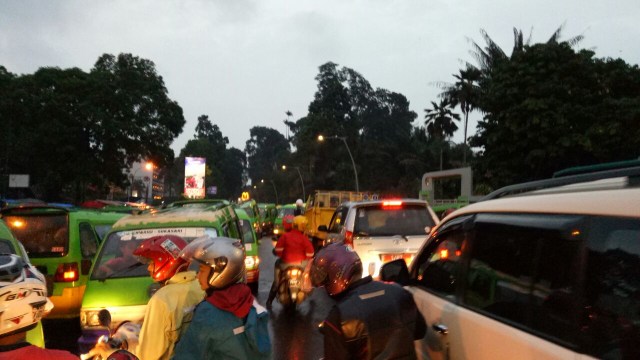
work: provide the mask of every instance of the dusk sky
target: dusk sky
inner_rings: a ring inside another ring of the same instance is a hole
[[[293,121],[305,115],[316,91],[318,67],[329,61],[356,70],[375,87],[404,94],[418,116],[415,125],[424,123],[424,109],[437,99],[439,89],[433,83],[451,80],[464,61],[473,62],[470,39],[484,45],[479,29],[484,29],[508,54],[512,50],[514,26],[531,35],[532,43],[546,41],[557,28],[564,24],[563,40],[582,34],[585,39],[576,47],[595,50],[596,57],[619,57],[631,64],[640,64],[639,37],[640,2],[636,0],[601,1],[591,0],[485,1],[436,0],[300,1],[269,0],[103,1],[0,1],[0,64],[15,74],[31,74],[41,67],[79,68],[88,72],[101,54],[129,53],[153,61],[167,88],[171,99],[176,100],[183,109],[187,123],[172,147],[176,154],[193,135],[198,115],[206,114],[230,140],[230,146],[244,150],[251,126],[267,126],[285,134],[285,112],[290,109]],[[473,114],[468,133],[473,134],[479,114]],[[461,128],[452,140],[462,142]]]

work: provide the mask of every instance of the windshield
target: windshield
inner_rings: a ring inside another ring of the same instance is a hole
[[[354,233],[363,233],[372,236],[409,235],[426,235],[425,227],[432,227],[435,225],[425,205],[417,205],[405,204],[400,207],[395,208],[371,207],[363,207],[358,209],[354,228]]]
[[[245,210],[245,211],[249,217],[253,218],[255,217],[255,213],[253,209],[254,208],[248,207],[244,207],[243,210]]]
[[[69,242],[69,230],[67,216],[66,214],[56,213],[58,214],[16,215],[8,215],[4,217],[5,222],[11,229],[16,237],[24,246],[30,257],[61,257],[67,255]]]
[[[164,228],[132,230],[120,231],[109,234],[98,256],[97,261],[90,279],[119,278],[149,276],[146,265],[144,267],[132,253],[142,241],[155,236],[164,235],[175,235],[179,236],[188,242],[202,236],[217,237],[218,233],[215,228],[193,227],[181,227],[177,228]]]
[[[281,218],[287,215],[294,215],[294,208],[281,208],[278,213],[278,217],[282,217]]]

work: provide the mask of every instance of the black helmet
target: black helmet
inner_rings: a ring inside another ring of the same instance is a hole
[[[350,284],[360,279],[362,275],[362,264],[360,259],[353,249],[340,243],[334,243],[328,245],[317,252],[311,265],[310,275],[312,283],[315,287],[324,287],[330,296],[335,296],[345,291]]]

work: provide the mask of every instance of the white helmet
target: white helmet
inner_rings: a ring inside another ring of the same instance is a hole
[[[296,202],[296,206],[303,206],[304,204],[302,199],[297,199]]]
[[[34,266],[26,262],[19,256],[12,254],[0,254],[0,337],[28,330],[33,327],[45,316],[51,311],[53,305],[47,297],[47,291],[45,278]]]
[[[194,260],[201,264],[211,267],[212,269],[209,275],[208,284],[210,288],[217,289],[222,289],[228,286],[244,281],[246,273],[245,262],[245,253],[241,242],[237,239],[222,237],[213,238],[206,236],[194,240],[181,251],[179,256],[188,261]]]

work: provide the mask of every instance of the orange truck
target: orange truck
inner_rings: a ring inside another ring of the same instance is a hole
[[[309,197],[305,205],[305,216],[308,220],[306,235],[311,239],[316,250],[323,246],[327,235],[326,231],[319,231],[318,227],[322,225],[328,226],[335,209],[342,203],[348,201],[357,201],[377,199],[379,195],[366,192],[335,191],[329,190],[315,190]]]

